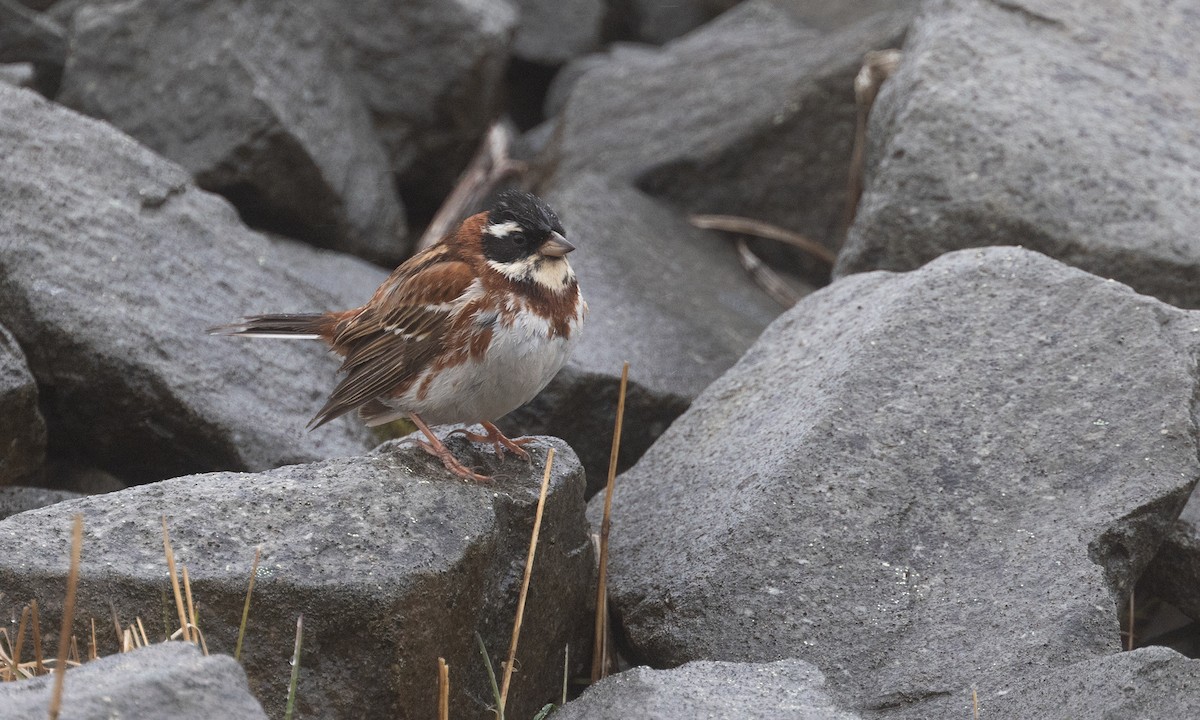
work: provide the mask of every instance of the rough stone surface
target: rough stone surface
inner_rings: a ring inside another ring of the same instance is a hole
[[[382,262],[396,262],[407,254],[405,221],[383,145],[375,133],[370,114],[325,35],[317,4],[191,0],[135,0],[131,2],[86,4],[74,15],[70,58],[65,69],[59,102],[110,122],[159,153],[190,170],[202,188],[228,196],[250,223]]]
[[[54,490],[37,487],[15,486],[0,487],[0,520],[16,514],[67,500],[83,497],[80,493],[63,490]]]
[[[856,120],[853,81],[866,51],[897,45],[909,13],[876,15],[853,27],[827,36],[794,23],[786,11],[768,2],[757,1],[742,4],[709,25],[655,53],[618,53],[611,62],[586,72],[574,85],[563,116],[559,143],[554,158],[557,173],[572,175],[587,170],[634,182],[642,189],[691,212],[743,215],[787,227],[835,248],[844,216],[845,194]],[[811,260],[805,271],[818,272]]]
[[[737,365],[709,387],[617,484],[610,553],[611,605],[635,660],[660,666],[704,659],[764,661],[797,655],[819,666],[845,708],[883,715],[903,707],[921,715],[924,702],[978,688],[985,694],[1034,675],[1119,650],[1118,609],[1199,477],[1195,415],[1200,318],[1028,251],[994,248],[953,253],[909,274],[872,273],[850,277],[806,298],[767,329]]]
[[[134,720],[210,720],[217,717],[230,720],[267,720],[260,703],[248,691],[245,673],[232,657],[221,655],[203,656],[199,649],[188,643],[172,642],[152,645],[129,652],[103,657],[69,670],[64,680],[64,692],[60,717],[64,720],[109,720],[115,718]],[[17,682],[0,683],[0,720],[22,720],[44,716],[54,687],[54,676],[42,676]]]
[[[365,264],[356,274],[340,263],[342,290],[336,297],[302,280],[290,267],[307,263],[312,251],[293,244],[285,248],[244,227],[228,203],[193,186],[185,170],[158,157],[110,127],[43,100],[32,92],[0,86],[0,263],[0,319],[19,340],[38,383],[52,444],[65,443],[61,451],[135,481],[215,469],[257,469],[361,452],[368,442],[366,432],[349,418],[308,433],[303,429],[334,382],[337,363],[316,342],[249,342],[205,335],[207,327],[263,311],[297,312],[356,306],[367,299],[380,274]]]
[[[45,461],[46,427],[38,408],[38,390],[23,353],[16,340],[6,328],[0,325],[0,486],[15,483],[35,473]]]
[[[695,718],[710,720],[854,720],[857,716],[838,709],[824,688],[825,679],[815,667],[803,661],[788,659],[771,663],[753,664],[695,661],[667,671],[639,667],[614,675],[588,688],[581,697],[557,710],[553,716],[559,720],[689,720]]]
[[[252,690],[273,717],[282,717],[297,615],[304,614],[303,656],[298,694],[298,717],[411,719],[436,716],[437,657],[445,657],[452,669],[451,718],[484,718],[492,698],[473,633],[480,632],[498,669],[507,652],[548,446],[556,452],[518,654],[521,671],[514,679],[507,706],[512,717],[529,717],[560,692],[564,645],[570,644],[572,658],[590,657],[593,552],[584,511],[584,477],[575,455],[563,442],[545,437],[529,447],[535,456],[531,465],[512,458],[497,466],[490,448],[474,447],[457,435],[450,444],[459,458],[496,476],[492,484],[464,484],[409,441],[403,449],[386,445],[373,455],[281,468],[258,475],[223,473],[178,478],[23,513],[0,522],[0,583],[10,604],[38,599],[45,627],[58,627],[73,514],[83,513],[85,526],[76,627],[82,631],[91,617],[107,621],[110,601],[124,624],[141,616],[153,641],[163,636],[163,593],[170,594],[159,519],[165,514],[178,563],[187,566],[200,622],[211,652],[233,652],[255,547],[262,551],[242,656]],[[96,623],[102,650],[116,643],[108,621]],[[169,623],[177,622],[169,604]]]
[[[781,310],[745,276],[730,245],[720,238],[691,227],[668,209],[630,187],[588,175],[552,188],[545,196],[560,216],[571,240],[578,248],[571,259],[590,310],[580,342],[564,370],[532,404],[510,415],[502,425],[523,433],[551,433],[564,437],[581,455],[593,490],[605,481],[622,361],[629,361],[631,390],[626,406],[624,461],[634,461],[698,393],[730,366]]]
[[[947,251],[984,244],[1023,245],[1177,305],[1200,308],[1200,139],[1195,120],[1200,113],[1200,16],[1191,0],[1115,2],[940,0],[927,5],[909,35],[900,71],[885,85],[872,114],[867,185],[856,222],[835,270],[839,275],[874,269],[909,270]]]
[[[312,0],[319,4],[329,29],[344,50],[353,80],[361,90],[403,188],[411,195],[440,200],[474,152],[487,126],[499,113],[503,75],[517,21],[516,10],[505,0],[365,0],[348,4],[339,0]]]
[[[1166,720],[1193,716],[1196,711],[1196,698],[1200,696],[1200,661],[1188,658],[1167,648],[1149,647],[1082,662],[1050,673],[1036,674],[1030,682],[1003,694],[980,696],[979,717],[1019,720],[1034,718],[1041,720],[1077,720],[1081,718],[1141,718]],[[967,705],[960,701],[947,709],[946,717],[969,717],[969,696]]]
[[[604,0],[514,0],[520,16],[513,44],[513,55],[524,60],[550,65],[558,65],[574,57],[590,52],[599,47],[606,9]]]

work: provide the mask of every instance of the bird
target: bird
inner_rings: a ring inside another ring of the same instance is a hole
[[[532,438],[507,438],[493,422],[533,399],[562,368],[576,344],[588,310],[567,255],[574,250],[556,213],[541,198],[521,190],[500,192],[491,208],[467,218],[439,241],[400,264],[360,308],[312,314],[262,314],[208,329],[215,335],[322,340],[342,359],[339,381],[307,427],[312,430],[354,410],[368,427],[408,417],[426,438],[416,442],[454,474],[469,481],[485,482],[491,479],[462,464],[430,428],[431,424],[482,424],[486,435],[459,429],[470,441],[490,443],[501,460],[506,451],[529,462],[525,446]]]

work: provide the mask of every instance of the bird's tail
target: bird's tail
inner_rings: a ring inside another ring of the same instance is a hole
[[[319,339],[330,335],[337,318],[331,312],[322,314],[268,314],[246,317],[241,322],[209,328],[209,334],[296,339]]]

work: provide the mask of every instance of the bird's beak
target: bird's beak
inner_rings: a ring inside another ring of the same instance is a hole
[[[553,257],[562,257],[576,248],[571,244],[557,231],[553,231],[546,240],[541,245],[537,250],[541,255]]]

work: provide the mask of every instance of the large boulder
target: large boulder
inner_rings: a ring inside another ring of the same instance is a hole
[[[577,56],[593,51],[600,45],[606,9],[604,0],[513,0],[520,14],[512,50],[514,57],[530,62],[546,65],[559,65]]]
[[[85,663],[68,671],[64,679],[61,717],[65,720],[108,720],[119,718],[134,720],[210,720],[217,717],[227,720],[266,720],[268,716],[248,690],[245,673],[231,657],[219,655],[205,656],[194,645],[179,642],[150,645],[127,653],[118,653]],[[0,683],[0,720],[20,720],[44,716],[49,705],[55,681],[54,676],[42,676],[17,682]]]
[[[58,101],[115,125],[159,153],[189,169],[201,187],[227,196],[250,223],[379,261],[394,262],[406,256],[404,216],[383,145],[375,133],[369,111],[322,30],[323,16],[314,4],[191,0],[135,0],[131,2],[85,4],[74,14],[70,55]]]
[[[36,487],[14,485],[0,487],[0,520],[22,512],[43,507],[67,500],[78,498],[82,495],[77,492]]]
[[[507,701],[510,717],[529,717],[560,692],[565,645],[573,658],[590,657],[593,551],[584,514],[584,477],[575,455],[560,441],[544,437],[529,448],[535,457],[531,465],[509,457],[502,465],[458,436],[450,445],[459,457],[495,476],[491,484],[464,483],[411,443],[387,446],[370,456],[286,467],[256,475],[224,473],[178,478],[27,512],[0,522],[0,585],[9,604],[38,599],[45,627],[58,627],[73,515],[82,513],[85,527],[76,619],[80,633],[94,617],[102,653],[114,645],[109,603],[125,626],[141,617],[153,642],[163,636],[164,591],[170,595],[160,522],[165,515],[178,563],[187,567],[199,622],[210,652],[234,652],[255,547],[262,551],[241,657],[252,687],[271,717],[283,717],[297,615],[305,616],[297,710],[304,717],[406,720],[436,715],[438,656],[451,664],[451,717],[484,717],[492,697],[474,634],[480,633],[498,670],[507,654],[548,446],[556,452],[517,658],[520,665]],[[172,600],[166,599],[169,622],[177,624]]]
[[[710,720],[855,720],[857,716],[839,710],[825,690],[825,678],[813,665],[802,661],[788,659],[761,664],[695,661],[667,671],[638,667],[609,677],[592,686],[579,698],[558,709],[553,716],[558,720],[689,720],[695,718]]]
[[[26,363],[25,357],[15,338],[4,326],[0,324],[0,486],[16,483],[31,476],[41,468],[45,460],[46,426],[38,408],[38,392],[36,383]]]
[[[871,116],[867,184],[855,224],[836,266],[836,275],[879,269],[910,270],[947,251],[984,244],[1023,245],[1182,307],[1200,307],[1200,139],[1195,121],[1200,112],[1200,19],[1191,0],[1071,3],[940,0],[929,3],[909,34],[900,70],[884,86]]]
[[[244,227],[225,200],[197,189],[184,169],[159,157],[108,126],[46,101],[32,92],[0,85],[0,214],[0,319],[19,340],[38,383],[53,445],[61,443],[62,455],[81,458],[136,482],[216,469],[258,469],[360,452],[370,443],[364,429],[347,419],[308,433],[303,429],[334,381],[337,362],[317,343],[251,342],[205,336],[206,328],[253,312],[322,310],[361,304],[384,274],[371,266],[338,264],[341,291],[335,296],[294,275],[290,266],[314,263],[314,251],[299,245],[278,245]]]
[[[871,273],[849,277],[806,298],[769,327],[735,367],[710,386],[618,483],[614,502],[609,587],[621,633],[635,660],[662,667],[700,658],[758,662],[797,656],[819,666],[844,706],[881,717],[905,707],[918,716],[938,697],[997,692],[1042,673],[1120,650],[1118,612],[1200,475],[1195,420],[1198,317],[1024,249],[993,248],[952,253],[909,274]]]
[[[874,15],[850,27],[826,35],[796,23],[784,8],[765,0],[756,0],[740,5],[703,28],[655,52],[623,51],[585,73],[574,83],[561,120],[557,141],[549,151],[557,175],[570,177],[587,170],[627,181],[690,212],[743,215],[783,226],[835,247],[843,220],[848,171],[856,123],[853,81],[866,51],[897,45],[910,13],[906,9]]]
[[[607,470],[622,362],[630,361],[630,391],[626,407],[623,460],[630,465],[702,390],[735,361],[780,310],[742,271],[732,247],[720,237],[695,229],[664,206],[625,184],[587,174],[558,184],[545,195],[560,216],[570,238],[580,248],[571,256],[589,312],[579,344],[562,372],[533,403],[510,415],[502,425],[520,433],[552,433],[562,436],[581,454],[593,490],[602,485]]]

